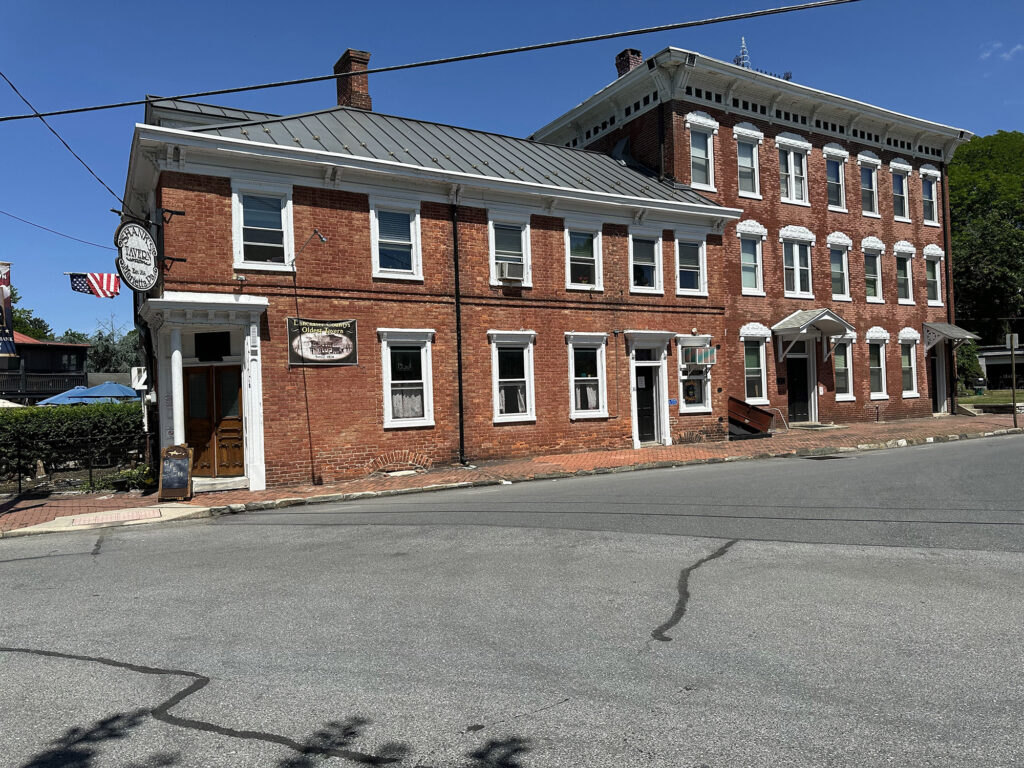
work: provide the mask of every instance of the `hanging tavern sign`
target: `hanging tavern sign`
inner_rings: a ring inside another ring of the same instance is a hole
[[[288,362],[290,366],[309,365],[357,365],[357,323],[356,319],[346,320],[313,320],[288,317],[287,321],[288,341]]]
[[[159,275],[158,258],[158,249],[147,228],[135,222],[124,222],[116,230],[114,241],[118,251],[116,262],[118,272],[122,279],[134,292],[146,292],[153,288]]]

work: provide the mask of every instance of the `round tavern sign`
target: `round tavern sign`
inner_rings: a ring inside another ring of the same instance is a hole
[[[116,264],[119,275],[128,287],[137,292],[146,292],[153,288],[159,276],[158,257],[158,249],[147,228],[135,222],[125,222],[118,227],[114,239],[118,252]]]

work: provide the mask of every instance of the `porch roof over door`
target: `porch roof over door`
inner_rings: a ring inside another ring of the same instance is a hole
[[[951,341],[954,348],[970,340],[980,340],[980,337],[968,331],[950,323],[934,322],[924,322],[923,326],[924,330],[925,350],[929,350],[939,342],[945,340]]]

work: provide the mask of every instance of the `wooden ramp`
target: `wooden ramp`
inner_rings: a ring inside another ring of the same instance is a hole
[[[773,417],[772,413],[756,406],[751,405],[737,398],[729,396],[728,401],[729,433],[732,440],[771,437],[770,429]]]

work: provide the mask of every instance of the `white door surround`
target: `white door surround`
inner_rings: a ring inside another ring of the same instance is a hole
[[[669,405],[668,366],[667,359],[670,341],[676,337],[676,332],[636,330],[627,330],[623,332],[626,339],[630,365],[629,371],[632,437],[634,449],[639,449],[641,445],[638,429],[637,410],[636,373],[638,367],[651,369],[656,377],[655,430],[659,443],[663,445],[672,445],[669,415]],[[637,350],[650,350],[651,359],[647,361],[637,361]]]

